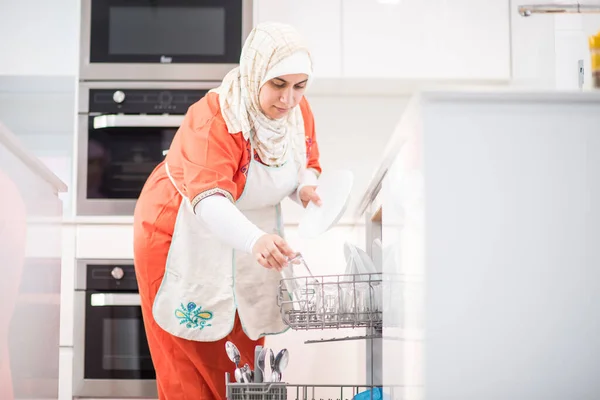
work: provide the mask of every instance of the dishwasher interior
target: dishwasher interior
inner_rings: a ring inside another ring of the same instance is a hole
[[[366,254],[374,265],[375,272],[355,271],[356,273],[337,275],[313,276],[305,265],[301,256],[295,263],[305,267],[308,273],[304,275],[284,276],[279,286],[278,301],[283,322],[293,330],[317,330],[333,332],[339,329],[352,329],[356,335],[315,340],[306,340],[305,344],[352,340],[365,340],[366,381],[356,385],[316,384],[293,384],[280,382],[273,376],[262,378],[262,372],[266,357],[277,370],[282,354],[259,355],[257,351],[255,372],[245,368],[237,368],[235,376],[226,373],[227,400],[281,400],[286,399],[309,400],[331,399],[344,400],[370,400],[383,398],[382,376],[383,291],[381,242],[382,238],[381,207],[371,210],[372,206],[365,214],[365,229],[366,251],[355,256],[360,257]],[[394,398],[388,387],[384,396]],[[357,251],[350,247],[344,251]],[[256,372],[261,378],[255,380]]]

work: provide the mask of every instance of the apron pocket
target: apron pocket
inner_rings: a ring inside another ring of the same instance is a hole
[[[233,297],[233,288],[229,285],[206,281],[193,282],[182,278],[173,272],[167,270],[153,306],[153,316],[158,325],[166,331],[178,337],[190,340],[207,342],[220,340],[229,334],[233,328],[236,308]]]

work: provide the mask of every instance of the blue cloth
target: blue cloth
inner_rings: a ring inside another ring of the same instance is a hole
[[[353,400],[384,400],[384,396],[382,388],[378,387],[375,388],[359,393],[353,397]],[[389,399],[389,397],[385,395],[385,399]]]

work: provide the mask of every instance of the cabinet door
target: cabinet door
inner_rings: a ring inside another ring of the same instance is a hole
[[[342,6],[343,34],[343,72],[345,77],[436,79],[510,79],[510,53],[509,0],[404,0],[400,1],[380,0],[343,0]]]
[[[77,75],[77,49],[79,33],[79,9],[77,0],[30,0],[28,1],[8,1],[0,2],[0,52],[2,61],[0,65],[0,75],[73,76]]]
[[[255,23],[266,22],[281,22],[291,24],[303,35],[311,51],[314,63],[315,77],[337,78],[341,76],[341,52],[342,48],[341,39],[341,0],[254,0],[255,8]]]

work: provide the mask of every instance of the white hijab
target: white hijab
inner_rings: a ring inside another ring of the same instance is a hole
[[[300,162],[305,159],[304,130],[304,123],[299,105],[295,107],[284,117],[277,120],[269,119],[261,110],[259,102],[259,93],[262,86],[271,79],[287,74],[306,73],[311,79],[312,73],[312,61],[308,50],[297,31],[289,25],[278,23],[264,23],[254,28],[247,39],[242,50],[239,67],[235,68],[228,73],[219,87],[211,91],[218,92],[221,111],[229,132],[233,134],[241,131],[245,139],[251,138],[255,148],[263,163],[270,166],[281,166],[287,159],[289,151],[293,151],[296,160]]]

